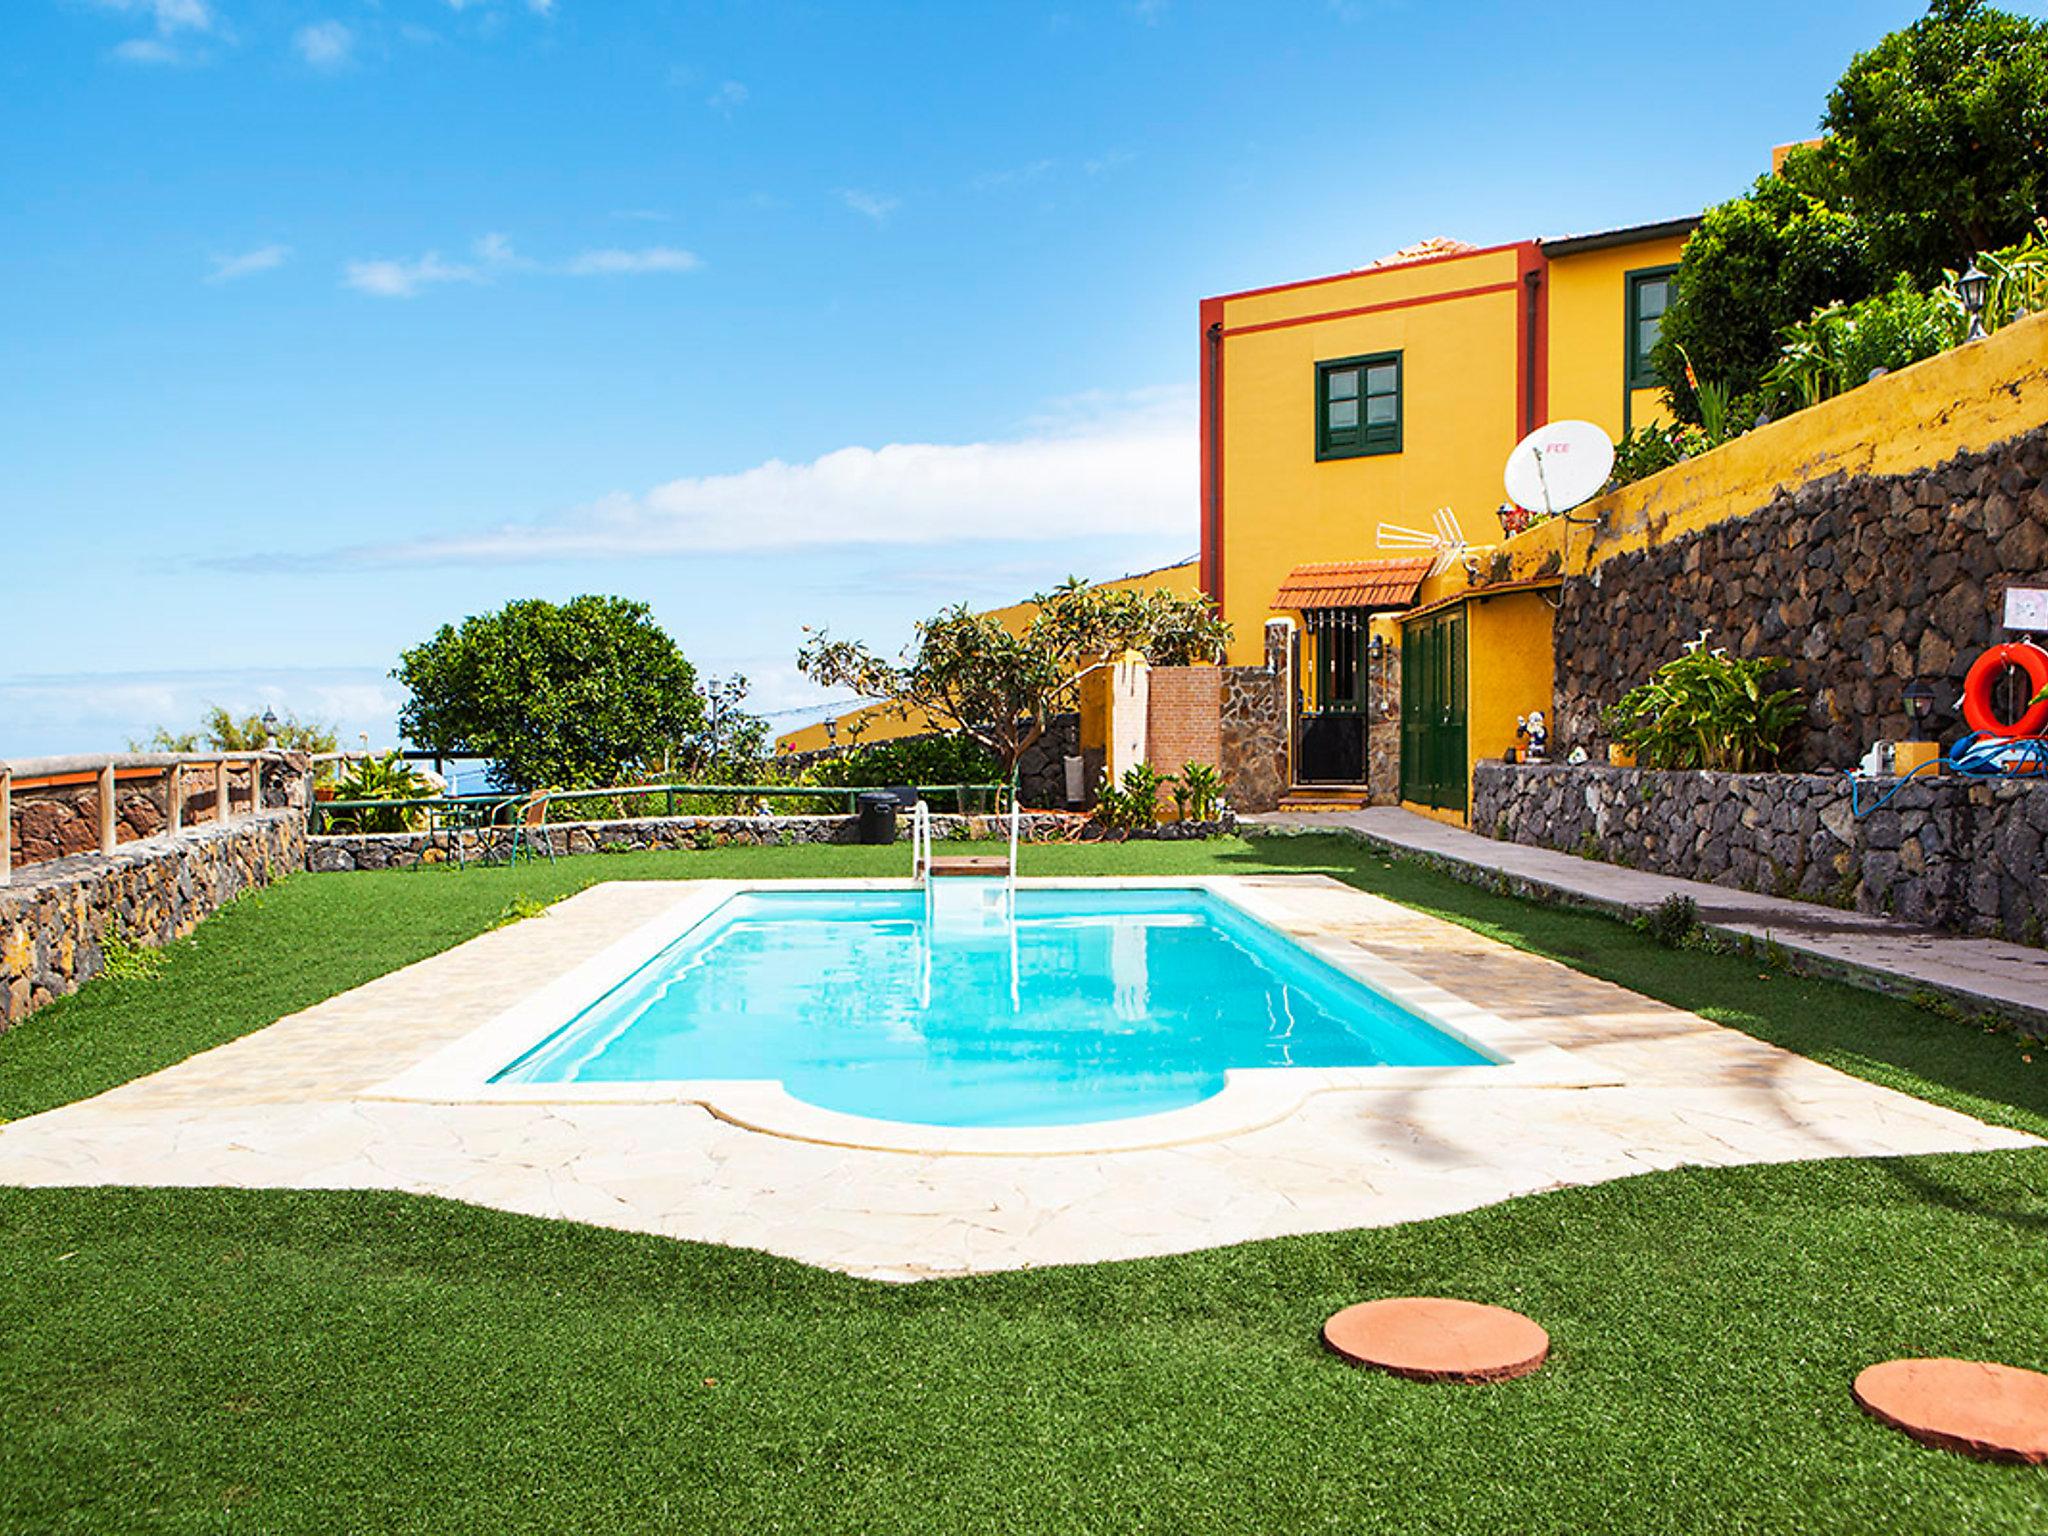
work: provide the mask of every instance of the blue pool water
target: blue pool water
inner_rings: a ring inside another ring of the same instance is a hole
[[[1149,1114],[1192,1104],[1222,1089],[1226,1067],[1481,1065],[1489,1059],[1338,971],[1227,903],[1198,890],[1023,889],[1008,897],[998,881],[951,881],[923,892],[756,892],[737,895],[501,1074],[497,1081],[537,1083],[775,1078],[802,1101],[855,1115],[951,1126],[1046,1126]]]

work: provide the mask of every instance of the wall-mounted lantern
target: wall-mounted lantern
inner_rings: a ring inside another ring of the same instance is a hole
[[[1907,684],[1903,691],[1902,700],[1911,740],[1920,741],[1929,740],[1928,727],[1934,714],[1936,698],[1934,689],[1924,681],[1916,678]]]
[[[1973,258],[1969,267],[1956,281],[1956,289],[1970,321],[1966,341],[1982,340],[1987,334],[1982,320],[1991,280],[1979,267]]]

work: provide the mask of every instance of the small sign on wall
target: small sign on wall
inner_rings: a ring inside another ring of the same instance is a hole
[[[2048,588],[2013,586],[2005,592],[2004,627],[2009,630],[2048,633]]]

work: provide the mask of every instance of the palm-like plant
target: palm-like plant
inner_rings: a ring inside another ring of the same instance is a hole
[[[1650,768],[1745,772],[1776,766],[1804,715],[1800,689],[1770,689],[1767,679],[1789,663],[1782,658],[1736,658],[1721,649],[1707,650],[1706,632],[1605,712],[1603,717],[1614,739],[1633,750],[1640,765]]]

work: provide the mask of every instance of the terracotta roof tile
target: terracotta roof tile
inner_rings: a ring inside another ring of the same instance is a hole
[[[1272,606],[1277,609],[1368,608],[1404,608],[1411,606],[1432,565],[1431,557],[1422,557],[1299,565],[1290,572],[1275,595]]]

